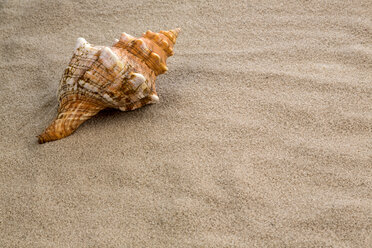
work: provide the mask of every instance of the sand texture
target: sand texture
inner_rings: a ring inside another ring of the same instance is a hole
[[[141,0],[85,1],[1,0],[0,5],[0,131],[0,247],[284,247],[371,247],[372,241],[372,1],[153,1]],[[124,32],[137,36],[148,30],[156,31],[182,27],[175,49],[175,55],[168,60],[169,71],[156,79],[160,102],[132,112],[105,110],[83,124],[73,135],[61,140],[39,145],[36,138],[54,118],[57,112],[56,93],[59,81],[71,57],[76,40],[79,36],[96,45],[110,45]]]

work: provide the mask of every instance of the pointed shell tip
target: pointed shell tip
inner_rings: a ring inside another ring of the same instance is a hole
[[[75,50],[76,51],[77,49],[86,45],[90,45],[84,38],[80,37],[79,37],[76,42],[75,47],[74,51]]]

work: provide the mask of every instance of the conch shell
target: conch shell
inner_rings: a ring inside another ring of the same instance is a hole
[[[155,80],[157,76],[167,71],[166,59],[174,54],[173,48],[180,30],[176,29],[157,33],[148,31],[139,38],[123,33],[112,47],[90,45],[84,38],[78,38],[73,56],[61,79],[58,92],[59,102],[58,116],[42,134],[38,136],[38,142],[43,143],[63,138],[71,134],[85,121],[95,115],[101,110],[108,108],[115,108],[125,111],[137,109],[145,105],[159,102],[155,87]]]

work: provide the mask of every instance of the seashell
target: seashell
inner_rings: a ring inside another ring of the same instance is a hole
[[[177,29],[155,33],[149,30],[140,37],[136,38],[123,32],[120,39],[116,40],[112,47],[90,45],[84,38],[78,38],[72,58],[61,79],[58,92],[59,103],[58,114],[55,119],[38,138],[39,144],[63,138],[73,133],[82,123],[106,108],[115,108],[125,111],[133,110],[148,104],[152,104],[160,101],[154,85],[157,76],[164,73],[168,70],[166,63],[167,58],[173,55],[173,48],[180,30],[178,27]]]

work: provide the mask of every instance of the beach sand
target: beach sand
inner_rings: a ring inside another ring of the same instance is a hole
[[[372,5],[369,1],[175,1],[117,0],[104,2],[68,1],[0,1],[1,148],[0,163],[0,247],[368,247],[372,242]],[[82,37],[95,45],[110,45],[124,32],[138,36],[147,30],[157,31],[182,27],[175,49],[175,55],[168,60],[169,71],[156,79],[160,102],[132,112],[105,110],[81,126],[73,135],[61,140],[39,145],[36,137],[50,124],[57,112],[56,93],[61,76],[70,59],[77,38]]]

